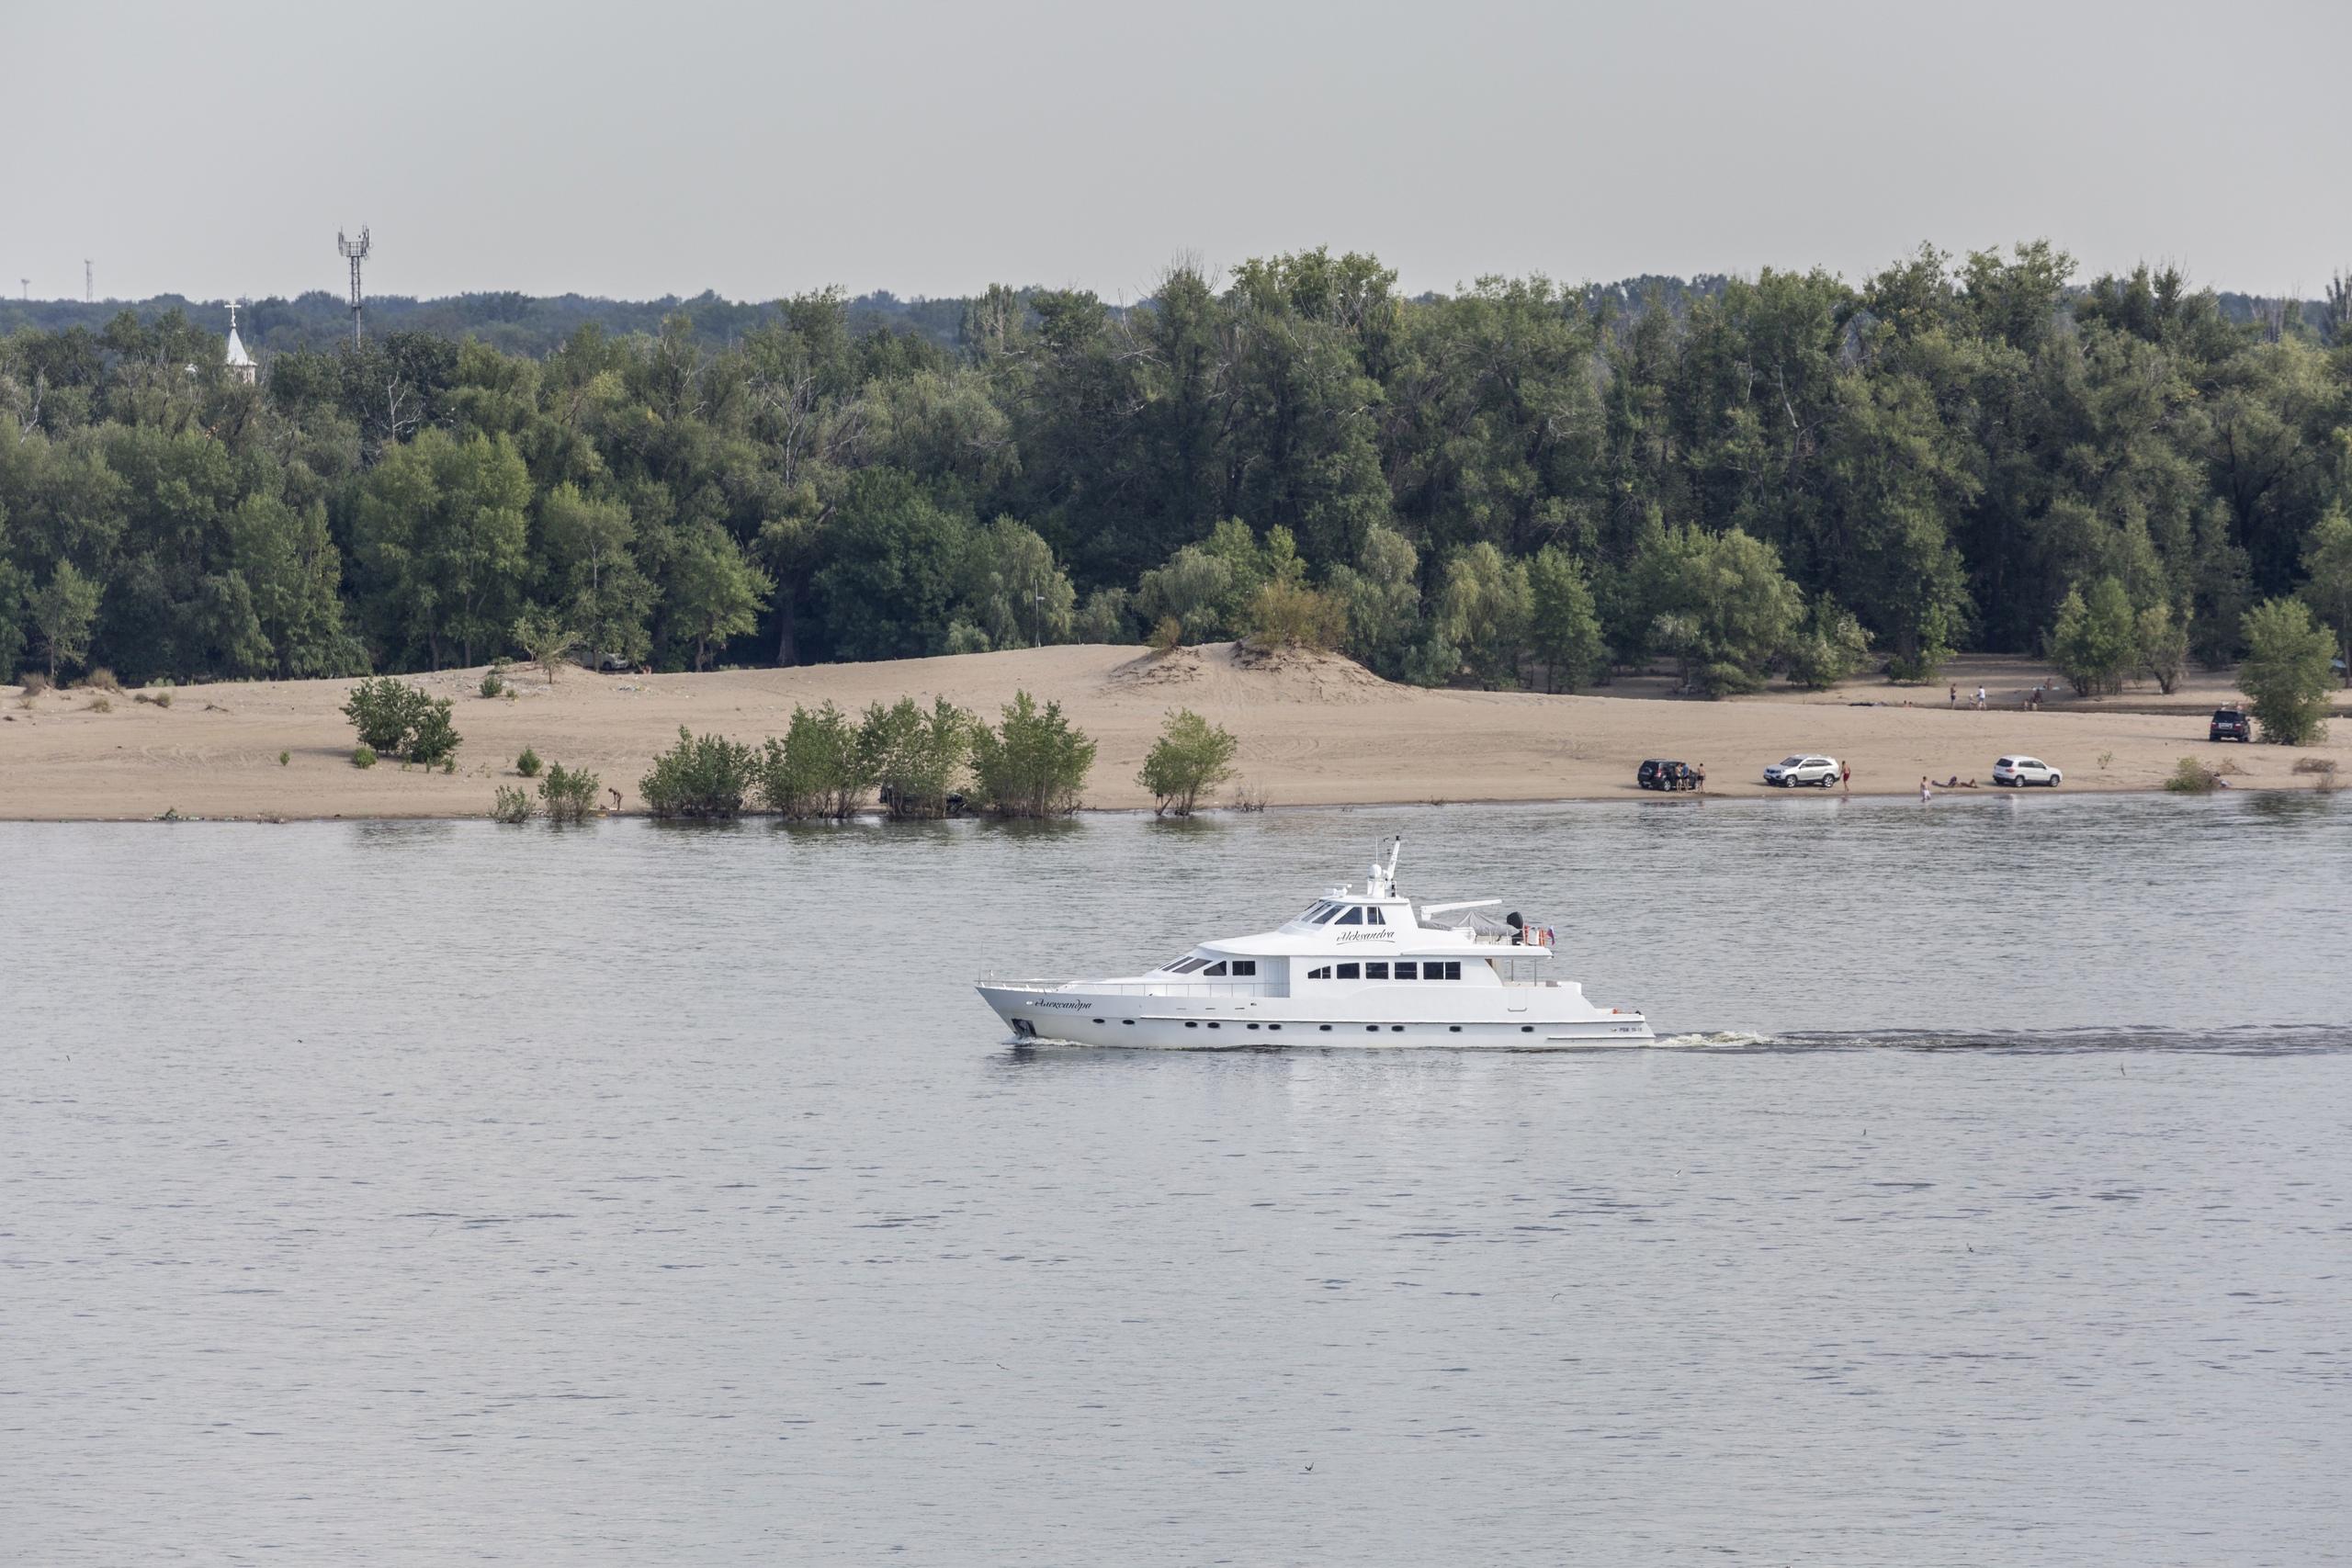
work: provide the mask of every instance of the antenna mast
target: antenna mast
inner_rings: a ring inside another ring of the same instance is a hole
[[[350,307],[353,321],[355,349],[361,344],[362,308],[362,264],[369,253],[370,238],[368,229],[364,225],[360,236],[355,242],[338,231],[338,251],[349,263],[351,300]]]
[[[94,284],[94,261],[85,257],[85,303],[91,303],[95,301]]]

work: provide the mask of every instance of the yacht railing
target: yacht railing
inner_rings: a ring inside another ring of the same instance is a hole
[[[1055,978],[1021,978],[983,974],[979,984],[1004,987],[1051,991],[1075,987],[1087,995],[1196,997],[1285,997],[1290,994],[1287,986],[1271,980],[1166,981],[1075,981]]]

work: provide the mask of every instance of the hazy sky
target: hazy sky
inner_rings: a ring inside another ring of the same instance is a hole
[[[1416,291],[1500,271],[1580,279],[1821,265],[1856,278],[1928,240],[1955,252],[2046,234],[2095,271],[2168,260],[2222,288],[2313,294],[2352,254],[2342,155],[2352,114],[2352,5],[2299,4],[107,4],[100,0],[0,0],[0,71],[9,108],[0,141],[0,278],[45,297],[80,297],[88,255],[102,296],[264,294],[345,287],[335,231],[371,225],[370,291],[427,295],[482,289],[763,299],[831,283],[910,294],[966,293],[992,281],[1080,286],[1133,299],[1181,253],[1216,265],[1316,244],[1375,252]]]

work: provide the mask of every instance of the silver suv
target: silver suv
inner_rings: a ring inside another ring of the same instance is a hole
[[[1832,758],[1813,754],[1796,754],[1769,766],[1762,773],[1767,784],[1788,787],[1803,784],[1812,784],[1826,788],[1835,784],[1840,776],[1838,762]]]

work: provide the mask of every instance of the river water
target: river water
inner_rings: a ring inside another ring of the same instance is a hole
[[[1114,816],[1048,827],[502,829],[487,823],[0,826],[0,1558],[22,1562],[712,1563],[2307,1563],[2345,1561],[2352,1522],[2352,798],[2057,796],[1285,812],[1182,826]],[[1413,897],[1500,895],[1560,937],[1596,1000],[1646,1009],[1674,1044],[1584,1054],[1101,1053],[1011,1046],[967,986],[980,967],[1075,973],[1138,968],[1202,937],[1270,926],[1362,867],[1393,830]]]

